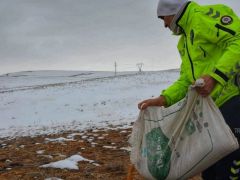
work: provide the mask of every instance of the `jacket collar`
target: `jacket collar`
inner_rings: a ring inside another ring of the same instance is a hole
[[[172,31],[174,35],[181,35],[183,32],[183,28],[187,23],[188,16],[189,10],[188,6],[194,2],[189,1],[185,3],[174,17],[171,23],[170,28]]]

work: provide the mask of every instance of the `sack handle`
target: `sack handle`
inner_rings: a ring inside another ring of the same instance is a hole
[[[203,87],[205,84],[205,83],[204,79],[200,78],[199,79],[198,78],[192,86],[191,84],[191,88],[199,87]]]

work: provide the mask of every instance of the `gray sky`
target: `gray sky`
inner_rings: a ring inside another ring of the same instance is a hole
[[[114,61],[117,62],[118,71],[131,70],[136,70],[136,63],[140,62],[144,63],[144,70],[156,70],[174,68],[179,67],[180,62],[176,46],[178,38],[171,35],[171,32],[164,28],[162,22],[156,17],[156,7],[159,0],[106,0],[102,1],[98,0],[0,0],[0,35],[1,39],[0,48],[0,74],[19,71],[32,70],[114,70]],[[216,3],[224,3],[231,6],[239,16],[240,14],[240,0],[198,0],[197,2],[201,4]]]

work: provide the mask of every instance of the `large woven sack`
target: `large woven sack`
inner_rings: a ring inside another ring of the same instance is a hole
[[[237,140],[228,126],[218,108],[210,97],[204,98],[198,95],[194,89],[189,88],[187,96],[177,103],[167,108],[161,107],[148,107],[146,110],[140,111],[139,117],[133,126],[133,131],[129,140],[132,150],[130,156],[131,161],[140,174],[147,179],[168,180],[186,179],[199,173],[210,166],[214,163],[235,150],[239,147]]]

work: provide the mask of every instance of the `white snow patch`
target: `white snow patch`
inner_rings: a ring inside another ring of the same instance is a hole
[[[95,133],[101,131],[97,129],[95,129],[91,131]]]
[[[97,147],[95,146],[99,143],[91,142],[91,143],[91,147]]]
[[[48,178],[43,179],[45,180],[63,180],[63,179],[55,177],[50,177]]]
[[[11,163],[12,161],[8,159],[6,159],[5,162],[7,163]]]
[[[69,139],[74,139],[76,135],[77,136],[82,136],[86,133],[73,133],[71,134],[70,134],[66,137]]]
[[[76,141],[73,139],[69,139],[62,137],[58,137],[60,138],[45,138],[45,142],[57,142],[61,143],[67,141]]]
[[[89,136],[83,136],[80,138],[85,139],[89,138],[87,137]]]
[[[74,155],[66,159],[54,162],[40,166],[40,167],[47,168],[52,168],[69,169],[77,170],[79,169],[77,165],[78,165],[78,162],[82,161],[86,161],[90,163],[94,163],[94,161],[92,160],[87,159],[79,155]]]
[[[88,142],[92,142],[94,139],[94,137],[91,137],[87,139]]]
[[[125,130],[121,131],[119,132],[121,133],[127,133],[127,131]]]
[[[39,150],[35,152],[38,154],[42,154],[46,151],[44,150]]]
[[[18,147],[23,148],[25,147],[25,145],[21,145]]]
[[[96,163],[91,163],[96,166],[100,166],[100,164]]]
[[[103,146],[103,148],[112,149],[116,149],[118,147],[114,146]]]
[[[125,151],[131,152],[131,147],[123,147],[119,149],[123,150],[127,150]]]

